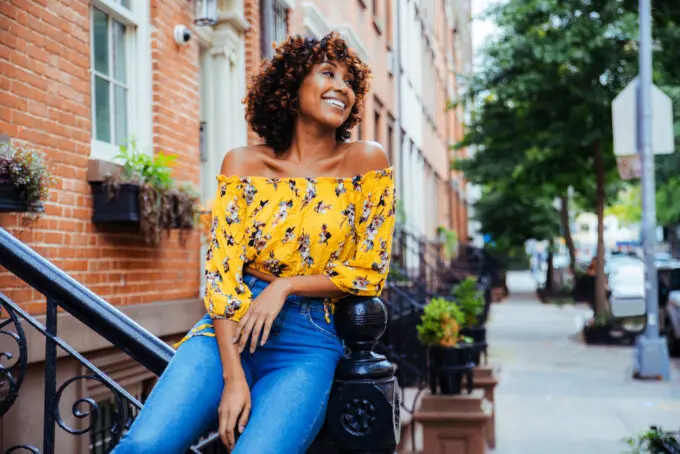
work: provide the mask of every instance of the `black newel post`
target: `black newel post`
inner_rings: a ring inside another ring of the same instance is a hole
[[[366,454],[395,454],[400,434],[399,409],[399,388],[395,375],[395,367],[382,355],[373,352],[374,347],[387,326],[387,312],[384,304],[377,298],[364,298],[352,297],[344,300],[335,307],[335,323],[338,334],[344,340],[347,351],[336,370],[334,385],[330,396],[324,433],[316,441],[310,452]]]

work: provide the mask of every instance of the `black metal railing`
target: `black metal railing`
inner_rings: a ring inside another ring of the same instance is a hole
[[[16,444],[6,449],[5,453],[25,452],[49,454],[65,452],[55,444],[57,428],[76,436],[89,434],[91,451],[107,452],[114,446],[130,425],[143,403],[58,336],[57,310],[62,308],[155,374],[160,375],[174,354],[174,350],[0,227],[0,265],[46,296],[46,323],[41,323],[0,292],[0,335],[7,336],[17,345],[16,352],[1,352],[0,357],[10,362],[0,361],[0,416],[4,416],[18,398],[27,370],[27,342],[22,323],[28,323],[45,337],[45,388],[42,450],[31,444]],[[339,363],[329,402],[326,424],[308,454],[331,454],[344,452],[393,454],[399,439],[399,389],[393,364],[372,350],[385,331],[388,318],[385,305],[377,298],[348,298],[335,312],[336,328],[346,347],[346,353]],[[102,409],[91,397],[79,397],[71,406],[72,416],[79,424],[69,425],[60,413],[60,403],[67,389],[80,381],[96,380],[114,395],[111,408]],[[57,386],[57,352],[58,348],[77,360],[88,371],[65,380]],[[189,450],[195,454],[219,454],[227,452],[216,433],[207,435]],[[104,425],[102,418],[108,419]]]

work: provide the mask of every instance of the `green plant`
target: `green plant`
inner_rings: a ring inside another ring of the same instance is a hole
[[[425,345],[454,346],[459,342],[459,336],[460,326],[464,320],[464,315],[458,306],[453,302],[444,298],[433,298],[425,307],[421,318],[421,322],[416,327],[420,341]]]
[[[397,199],[396,204],[396,208],[395,219],[396,223],[400,225],[404,225],[405,224],[407,220],[406,216],[406,212],[403,201],[401,199]]]
[[[476,326],[478,317],[482,312],[485,302],[482,293],[477,288],[477,282],[475,277],[469,276],[463,280],[453,288],[452,293],[464,316],[464,327],[468,328]]]
[[[178,220],[178,227],[181,229],[192,229],[197,225],[201,210],[200,201],[200,194],[190,185],[186,184],[182,184],[170,192],[175,202],[173,208],[174,218]]]
[[[453,230],[451,230],[444,226],[439,226],[437,229],[437,234],[441,237],[443,237],[445,258],[448,260],[455,258],[458,247],[458,237],[457,233]]]
[[[177,157],[174,155],[167,155],[159,152],[152,156],[139,150],[136,145],[136,141],[133,139],[129,141],[129,145],[120,145],[119,150],[119,154],[114,157],[114,160],[122,161],[123,168],[120,177],[121,182],[126,182],[140,184],[145,183],[158,190],[169,190],[172,186],[174,181],[171,176],[171,167]]]
[[[0,144],[0,184],[8,184],[19,190],[28,203],[29,211],[37,216],[41,203],[46,200],[51,179],[51,173],[45,163],[43,153],[30,147],[26,144],[18,142]]]
[[[162,230],[177,227],[183,230],[192,229],[196,226],[200,209],[200,195],[189,185],[176,186],[171,174],[172,166],[177,156],[158,153],[152,156],[139,150],[134,140],[130,140],[128,145],[121,145],[119,154],[113,158],[123,166],[121,172],[117,175],[108,175],[105,182],[109,199],[116,196],[120,184],[126,183],[140,185],[140,230],[144,241],[148,244],[155,245],[160,242]],[[184,236],[180,235],[180,241],[185,242]]]
[[[627,438],[626,441],[632,449],[628,452],[631,454],[664,454],[680,452],[680,443],[676,435],[664,431],[656,427],[651,427],[650,429],[642,432],[636,436]]]

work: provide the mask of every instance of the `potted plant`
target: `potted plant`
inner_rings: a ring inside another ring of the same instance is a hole
[[[474,365],[471,360],[471,345],[460,337],[460,327],[464,320],[464,315],[457,305],[453,302],[444,298],[434,298],[425,306],[421,321],[417,328],[419,339],[428,348],[429,364],[430,386],[432,394],[437,394],[437,389],[442,394],[454,395],[462,392],[462,377],[466,376],[469,393],[472,389],[472,369]]]
[[[43,211],[43,203],[47,197],[50,178],[50,173],[45,164],[42,153],[21,143],[8,142],[0,144],[0,212],[28,212],[36,215]]]
[[[484,310],[485,302],[482,292],[478,290],[476,278],[469,276],[464,279],[457,285],[453,289],[452,294],[463,315],[463,320],[461,328],[461,335],[471,339],[473,347],[472,358],[475,363],[479,366],[482,352],[486,353],[487,344],[486,339],[486,327],[480,324],[479,320]]]
[[[444,226],[440,226],[437,228],[437,232],[440,241],[444,247],[444,254],[447,261],[455,258],[458,250],[458,237],[457,233],[453,230],[451,230]]]
[[[650,429],[642,432],[635,437],[631,437],[626,440],[631,448],[630,454],[676,454],[680,453],[680,441],[678,437],[678,433],[673,433],[667,432],[655,426],[651,426]]]
[[[123,161],[119,171],[108,173],[102,181],[91,181],[93,193],[93,222],[98,223],[120,222],[127,223],[138,223],[143,238],[147,244],[155,245],[160,242],[162,230],[178,228],[186,230],[194,228],[197,222],[200,196],[187,185],[176,187],[171,174],[171,166],[176,156],[157,153],[153,156],[140,152],[132,141],[130,146],[120,146],[120,153],[113,159]]]

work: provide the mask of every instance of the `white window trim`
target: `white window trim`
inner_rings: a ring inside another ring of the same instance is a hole
[[[369,63],[369,56],[366,47],[354,30],[351,25],[338,25],[334,27],[347,42],[350,47],[355,50],[360,59],[365,63]]]
[[[132,11],[111,0],[90,0],[90,21],[92,21],[92,8],[97,8],[128,27],[126,34],[126,60],[128,95],[127,109],[128,137],[134,137],[139,150],[149,154],[153,154],[152,115],[152,92],[150,7],[149,0],[135,0],[131,2]],[[94,101],[94,87],[92,84],[91,93],[91,116],[92,126],[90,158],[112,161],[119,151],[118,146],[97,140],[94,135],[95,116]],[[94,46],[91,46],[90,83],[93,84],[92,65],[94,58]],[[134,31],[130,32],[131,27]]]
[[[323,16],[316,6],[310,2],[303,3],[303,26],[307,29],[318,39],[323,37],[331,31],[331,29],[327,22],[323,18]]]

